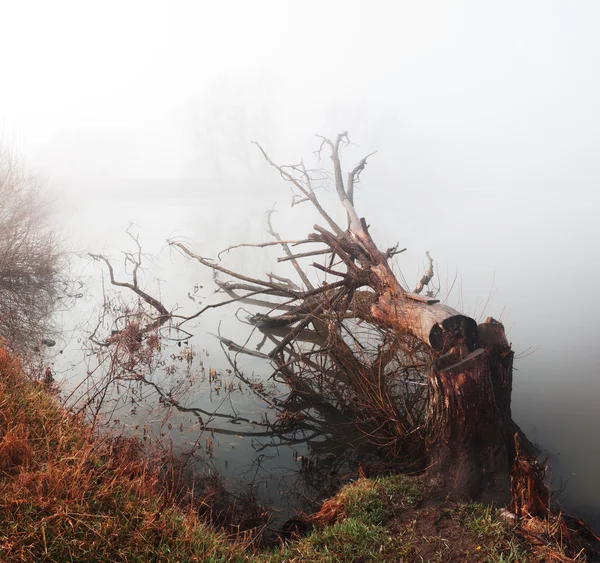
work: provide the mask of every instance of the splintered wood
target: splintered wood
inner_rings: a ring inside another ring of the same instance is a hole
[[[511,495],[512,499],[511,510],[519,516],[546,517],[549,511],[549,490],[545,483],[545,462],[541,464],[533,457],[525,456],[521,449],[519,432],[514,434],[515,452],[514,464],[511,475]]]

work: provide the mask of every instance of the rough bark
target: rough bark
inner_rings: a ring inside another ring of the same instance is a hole
[[[435,351],[447,353],[456,345],[465,346],[467,352],[473,351],[477,343],[477,325],[474,320],[461,314],[448,306],[432,300],[425,302],[414,300],[411,294],[402,293],[396,296],[389,290],[379,297],[371,308],[372,316],[378,321],[402,332],[408,332],[427,344]],[[463,358],[465,353],[461,352]]]
[[[492,491],[494,498],[508,492],[509,464],[508,453],[501,429],[503,417],[496,407],[489,358],[484,349],[479,348],[454,365],[441,370],[432,370],[429,381],[430,391],[430,409],[428,423],[428,441],[427,448],[430,473],[443,488],[455,498],[478,498],[485,492]]]
[[[430,406],[427,450],[429,458],[429,473],[442,488],[453,497],[475,499],[506,504],[512,498],[512,502],[532,514],[539,515],[548,509],[548,497],[541,470],[536,458],[534,448],[511,418],[510,413],[513,353],[506,338],[503,325],[491,317],[478,326],[478,348],[463,359],[445,368],[432,370],[429,382],[430,390]]]
[[[503,324],[489,316],[485,322],[479,325],[478,330],[478,345],[485,349],[490,360],[490,366],[493,371],[491,375],[494,387],[494,392],[496,404],[501,411],[511,417],[512,373],[514,353],[506,337]]]

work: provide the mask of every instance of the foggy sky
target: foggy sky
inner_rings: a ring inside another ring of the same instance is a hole
[[[600,422],[592,403],[600,394],[596,364],[580,358],[595,349],[599,305],[594,296],[600,278],[598,265],[600,150],[600,35],[600,3],[593,1],[309,2],[82,2],[0,1],[0,124],[3,136],[45,180],[59,202],[61,220],[72,239],[98,248],[117,243],[130,220],[140,225],[154,245],[174,233],[189,236],[211,253],[238,240],[264,237],[264,213],[276,200],[282,211],[280,226],[306,233],[312,225],[285,213],[289,192],[259,159],[249,141],[260,140],[279,163],[312,159],[318,133],[333,135],[347,129],[355,144],[345,152],[348,167],[375,149],[356,197],[359,213],[366,216],[381,247],[397,243],[410,249],[397,262],[410,283],[416,282],[426,249],[430,250],[446,280],[459,271],[463,298],[457,293],[449,302],[474,315],[476,302],[485,302],[492,288],[498,289],[484,314],[503,318],[517,351],[538,346],[537,354],[518,365],[515,404],[524,424],[553,428],[555,448],[567,447],[577,433]],[[580,418],[558,413],[564,398],[583,405]],[[539,422],[526,413],[530,404],[537,404],[536,412],[553,411]],[[600,466],[599,447],[589,455]]]

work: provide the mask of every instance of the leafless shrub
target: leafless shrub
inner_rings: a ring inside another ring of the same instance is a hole
[[[50,221],[49,202],[41,190],[37,179],[26,172],[22,165],[9,149],[0,145],[0,334],[12,349],[26,355],[31,351],[45,344],[51,344],[51,316],[56,304],[63,281],[60,277],[64,270],[65,255],[61,251],[56,231]]]

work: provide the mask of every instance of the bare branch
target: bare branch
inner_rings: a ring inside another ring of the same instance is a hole
[[[229,252],[235,249],[247,247],[256,248],[263,248],[273,246],[292,244],[295,245],[311,242],[310,240],[307,239],[303,240],[282,240],[270,241],[262,243],[242,243],[235,245],[233,245],[221,251],[217,255],[218,259],[221,260],[221,255]]]
[[[180,328],[184,323],[194,319],[202,315],[206,311],[210,309],[217,308],[236,302],[244,301],[253,295],[259,295],[270,294],[269,290],[260,289],[259,291],[251,292],[243,296],[239,296],[228,300],[213,304],[207,305],[200,310],[196,313],[192,315],[188,316],[172,315],[173,318],[183,319],[178,323],[176,328]]]
[[[326,273],[333,275],[342,277],[346,277],[347,276],[347,272],[340,272],[324,266],[315,262],[312,266]]]
[[[348,198],[345,190],[342,176],[341,163],[339,155],[339,150],[341,142],[345,140],[347,145],[349,142],[348,133],[345,131],[337,136],[335,143],[323,136],[317,135],[322,141],[321,146],[318,152],[319,156],[324,144],[330,145],[331,150],[331,154],[330,156],[333,162],[334,168],[334,174],[336,190],[341,202]]]
[[[293,309],[291,305],[285,303],[281,303],[273,302],[261,299],[256,299],[247,296],[251,294],[239,295],[233,290],[223,286],[223,291],[228,295],[233,298],[239,299],[241,303],[262,307],[265,307],[271,310],[288,310]],[[265,294],[265,291],[261,290],[261,292],[257,295]],[[275,295],[272,291],[269,295]]]
[[[144,301],[158,312],[159,316],[155,320],[139,330],[140,334],[150,332],[166,323],[172,316],[162,303],[138,287],[137,275],[132,276],[134,283],[124,282],[120,282],[115,279],[113,267],[111,263],[105,256],[89,253],[90,257],[95,260],[104,262],[108,268],[111,284],[118,287],[123,287],[129,289],[137,295]],[[135,265],[134,269],[134,273],[136,273],[140,263],[134,261]]]
[[[386,259],[388,259],[398,254],[405,252],[408,249],[404,248],[399,250],[399,243],[396,244],[396,245],[386,250],[385,255]]]
[[[346,211],[348,216],[349,229],[360,239],[365,235],[362,224],[354,207],[353,198],[354,190],[354,186],[360,174],[366,165],[369,155],[363,158],[355,168],[349,173],[348,188],[347,193],[343,182],[341,164],[339,153],[340,146],[343,141],[347,144],[349,144],[348,132],[343,132],[337,136],[335,143],[323,136],[317,135],[322,141],[321,147],[318,152],[319,154],[325,143],[331,148],[331,156],[334,166],[334,173],[336,190],[339,199]]]
[[[255,285],[237,282],[222,282],[216,278],[215,283],[218,285],[219,289],[226,292],[239,290],[244,291],[248,291],[254,294],[267,293],[274,296],[285,297],[290,297],[289,293],[284,286],[280,289],[263,288],[257,285]],[[280,284],[273,284],[278,286]]]
[[[346,264],[350,269],[356,270],[357,268],[355,264],[352,256],[343,248],[340,240],[330,233],[325,229],[317,225],[314,225],[314,229],[318,231],[322,238],[324,242],[330,246],[337,256],[339,256]]]
[[[322,207],[310,185],[306,187],[301,184],[296,178],[284,169],[284,167],[275,164],[266,153],[260,144],[254,141],[253,142],[259,149],[266,161],[274,168],[279,171],[280,175],[287,181],[291,183],[302,193],[304,197],[311,201],[311,202],[333,230],[333,231],[339,235],[343,234],[342,230]]]
[[[347,186],[347,196],[350,203],[354,206],[354,189],[355,185],[359,182],[359,178],[361,173],[364,169],[367,163],[367,159],[378,151],[374,151],[368,155],[363,158],[348,175]]]
[[[245,347],[237,344],[231,340],[215,334],[209,333],[219,339],[219,341],[231,351],[236,353],[240,353],[264,359],[270,360],[271,358],[267,355]]]
[[[302,269],[293,255],[287,243],[281,243],[282,240],[280,236],[273,228],[271,220],[271,215],[276,211],[272,209],[267,212],[267,218],[268,230],[269,234],[282,244],[282,247],[287,256],[288,260],[291,260],[293,266],[302,281],[309,290],[314,288],[304,271]]]
[[[418,283],[413,291],[414,294],[419,294],[423,290],[424,286],[429,284],[434,275],[433,262],[428,250],[426,253],[429,263],[429,265],[420,281]]]
[[[292,289],[300,291],[301,289],[298,285],[288,278],[282,277],[278,275],[271,273],[267,274],[267,276],[271,281],[274,279],[286,285]]]
[[[275,290],[276,291],[283,291],[289,297],[299,297],[296,291],[282,289],[283,286],[274,283],[243,275],[218,265],[212,261],[193,252],[180,242],[168,241],[169,246],[177,247],[181,252],[190,257],[193,258],[205,266],[240,280]]]
[[[315,256],[328,254],[332,253],[332,249],[324,249],[293,255],[291,256],[281,257],[276,260],[281,263],[290,260],[295,260],[301,258]]]

